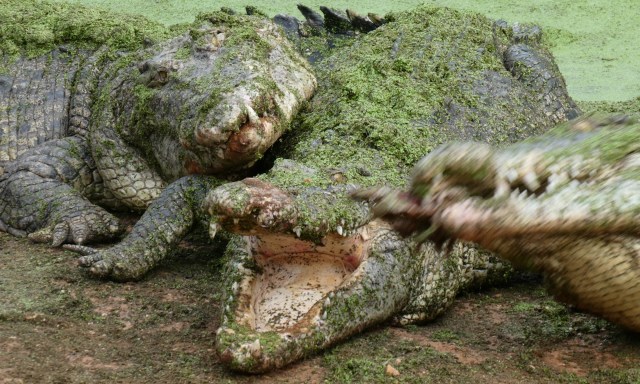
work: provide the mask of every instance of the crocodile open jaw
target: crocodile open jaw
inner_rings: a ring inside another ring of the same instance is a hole
[[[323,245],[297,239],[295,235],[277,234],[266,234],[244,237],[246,245],[254,259],[257,267],[255,273],[249,274],[245,277],[239,287],[239,302],[236,312],[237,321],[260,332],[274,331],[284,333],[305,333],[322,318],[322,306],[330,293],[343,284],[348,284],[358,267],[366,258],[367,236],[360,232],[346,238],[334,233],[327,236]]]

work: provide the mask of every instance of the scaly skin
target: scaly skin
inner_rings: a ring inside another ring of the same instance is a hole
[[[265,372],[324,349],[372,325],[390,320],[405,324],[431,320],[445,310],[463,288],[505,280],[511,268],[491,254],[458,242],[447,257],[431,245],[420,246],[401,238],[382,222],[370,220],[368,206],[352,201],[347,193],[356,187],[383,184],[400,187],[412,164],[442,141],[476,138],[491,144],[502,144],[540,132],[577,113],[549,56],[533,37],[524,45],[522,37],[482,17],[443,9],[424,8],[393,16],[394,20],[324,57],[317,65],[319,88],[308,109],[300,114],[298,128],[281,143],[281,157],[267,174],[218,187],[208,193],[203,205],[211,216],[213,233],[223,229],[236,233],[227,246],[222,324],[216,335],[216,348],[223,362],[236,371]]]
[[[58,246],[67,243],[79,244],[112,238],[122,232],[115,217],[102,208],[144,211],[169,183],[191,174],[236,178],[252,166],[284,131],[303,102],[312,96],[317,82],[307,63],[280,33],[277,26],[265,17],[235,16],[220,12],[201,15],[192,25],[175,32],[144,20],[131,20],[103,12],[98,14],[80,6],[9,0],[0,5],[3,20],[23,19],[22,24],[2,29],[0,49],[0,230]],[[105,256],[96,270],[104,271],[105,265],[113,265],[121,258]],[[18,36],[18,28],[23,28],[25,36]],[[101,19],[115,20],[105,26]],[[150,37],[164,39],[154,43]]]
[[[449,258],[430,246],[418,248],[379,222],[370,220],[367,206],[352,201],[347,193],[354,185],[369,186],[385,183],[398,187],[403,184],[410,165],[436,145],[452,139],[476,139],[502,145],[535,134],[579,112],[566,93],[564,83],[534,28],[517,30],[475,14],[466,14],[446,9],[424,8],[393,16],[373,33],[342,40],[339,49],[311,51],[320,81],[319,92],[295,123],[296,129],[273,152],[281,157],[267,174],[214,188],[202,177],[180,178],[174,188],[167,188],[121,245],[84,257],[81,262],[97,274],[118,279],[137,278],[158,262],[202,214],[210,215],[212,235],[223,229],[240,234],[232,237],[226,253],[226,289],[222,325],[217,334],[216,347],[221,359],[236,371],[261,372],[280,367],[336,343],[376,323],[392,320],[402,323],[426,321],[443,312],[462,288],[503,279],[510,269],[491,255],[458,243]],[[140,66],[112,64],[114,71],[96,84],[99,94],[91,110],[91,121],[101,122],[96,126],[89,125],[88,142],[98,167],[129,160],[139,174],[136,157],[117,141],[138,143],[150,133],[182,145],[180,133],[164,132],[165,124],[177,115],[162,102],[167,96],[154,88],[165,87],[165,74],[173,69],[151,53]],[[195,138],[205,143],[216,142],[222,131],[197,125]],[[170,156],[158,158],[160,175],[181,176]],[[152,149],[141,154],[163,155],[169,152],[161,140],[152,138]],[[109,189],[117,190],[122,174],[115,172],[102,176]],[[154,100],[151,110],[132,108],[130,103],[135,100]],[[343,28],[343,17],[327,11],[335,28]],[[212,169],[210,160],[191,162],[197,168]],[[179,37],[166,43],[168,53],[182,43]],[[247,109],[246,116],[250,123],[261,117]],[[155,130],[137,124],[139,115]],[[206,45],[219,35],[209,30]]]
[[[97,251],[88,247],[68,245],[64,247],[86,254],[78,260],[80,265],[87,268],[93,275],[124,281],[138,279],[173,250],[177,244],[196,222],[194,218],[206,213],[201,208],[202,199],[188,199],[182,202],[184,186],[189,185],[190,195],[206,193],[207,186],[218,185],[221,181],[203,177],[192,176],[187,179],[179,179],[165,190],[150,209],[155,214],[145,214],[133,231],[120,244],[108,249]],[[282,57],[282,49],[275,49],[270,53],[271,61],[281,65],[274,65],[272,76],[283,100],[275,97],[280,113],[289,119],[298,103],[297,94],[308,99],[311,90],[305,87],[315,84],[303,69],[294,67],[287,70],[286,55]],[[248,129],[245,124],[236,135],[236,139],[230,139],[227,149],[234,155],[230,158],[237,161],[245,157],[247,162],[255,161],[255,152],[261,153],[275,136],[270,136],[268,129]],[[132,168],[131,162],[136,156],[128,153],[129,147],[122,144],[121,136],[115,134],[111,121],[116,119],[106,119],[104,126],[112,128],[99,128],[93,136],[97,148],[115,148],[119,151],[111,151],[108,156],[98,156],[107,169],[118,168],[113,166],[114,161],[123,163],[119,169]],[[166,137],[161,140],[152,140],[153,151],[150,155],[154,156],[169,178],[182,174],[180,169],[170,162],[179,156],[179,145],[173,142],[174,137]],[[273,22],[281,25],[298,46],[302,45],[309,28],[314,28],[314,33],[323,35],[324,42],[337,36],[318,29],[309,19],[315,17],[307,12],[307,22],[301,22],[292,17],[280,15]],[[229,110],[234,111],[238,109],[227,105],[234,102],[243,105],[242,88],[239,98],[237,88],[234,94],[226,98],[222,104],[216,107],[213,116],[225,120]],[[145,81],[152,82],[159,68],[163,68],[158,59],[152,59],[144,62],[141,68]],[[136,81],[129,85],[124,75],[125,80],[109,81],[105,86],[109,90],[109,83],[119,84],[118,90],[126,96],[136,91]],[[225,133],[198,129],[196,140],[214,140]],[[317,61],[331,50],[313,45],[314,41],[304,46],[312,50],[313,60]],[[235,74],[236,69],[232,66],[225,68],[225,78],[211,80],[233,83],[242,72]],[[192,162],[203,157],[187,154],[194,172],[202,173],[210,164]],[[233,164],[221,161],[217,166],[222,171],[234,170]],[[115,202],[127,201],[131,197],[138,199],[140,194],[114,197]],[[162,96],[173,100],[183,96],[184,91],[171,93]],[[258,109],[267,128],[273,120]],[[135,111],[136,106],[127,104],[120,110]],[[116,180],[122,176],[109,171],[108,177]],[[217,17],[230,18],[229,10]],[[264,85],[259,83],[255,87],[258,93]],[[154,112],[162,108],[152,104]],[[264,140],[252,140],[252,136],[258,136]],[[148,181],[151,177],[137,177]],[[248,9],[247,12],[255,13],[255,9]],[[102,141],[113,143],[105,146]],[[194,79],[182,79],[185,83]],[[285,53],[289,46],[284,43]],[[377,22],[382,23],[383,19],[379,18]],[[198,146],[190,145],[186,149]],[[105,113],[112,113],[107,109]]]
[[[390,222],[404,235],[416,233],[420,240],[434,239],[440,243],[459,239],[474,242],[519,266],[544,273],[551,291],[559,300],[640,332],[640,160],[640,124],[624,116],[586,116],[558,126],[547,134],[499,150],[480,143],[453,143],[434,151],[417,164],[412,173],[412,182],[407,192],[384,190],[359,192],[360,197],[368,197],[375,201],[374,213]]]

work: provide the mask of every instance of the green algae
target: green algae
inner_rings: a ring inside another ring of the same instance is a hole
[[[326,170],[341,172],[345,183],[353,183],[363,186],[404,184],[409,167],[436,146],[453,138],[460,139],[460,132],[448,131],[441,123],[450,118],[441,112],[451,103],[471,111],[479,106],[478,95],[469,90],[474,81],[481,79],[486,72],[505,72],[495,39],[507,38],[493,35],[491,21],[478,14],[470,14],[449,9],[427,7],[394,16],[399,19],[367,35],[355,39],[351,45],[336,50],[333,55],[322,61],[318,69],[319,89],[308,110],[302,113],[283,152],[306,166],[325,171],[303,179],[307,185],[326,186],[335,183]],[[507,139],[493,126],[483,139],[502,141]],[[477,115],[481,133],[494,123],[493,118]],[[277,175],[269,176],[271,182],[286,187],[296,182]],[[498,40],[497,44],[506,45],[507,41]],[[293,175],[299,182],[301,175]],[[499,126],[505,123],[495,122]]]
[[[614,5],[604,0],[553,1],[545,0],[535,0],[524,2],[515,2],[508,0],[427,0],[427,4],[445,6],[479,12],[493,18],[502,18],[511,22],[531,22],[542,26],[545,39],[549,41],[560,68],[566,78],[570,94],[577,100],[594,101],[599,100],[620,101],[637,97],[640,87],[640,72],[636,70],[636,63],[640,61],[640,50],[633,49],[640,31],[640,14],[633,0],[621,0]],[[247,3],[239,0],[227,0],[220,2],[190,0],[178,2],[159,1],[152,4],[145,0],[71,0],[77,4],[107,8],[132,14],[143,14],[166,25],[189,22],[199,13],[225,6],[240,12]],[[426,2],[422,0],[404,0],[393,2],[373,2],[361,0],[333,0],[329,6],[338,9],[353,9],[362,14],[373,12],[383,15],[389,12],[407,10]],[[284,13],[301,18],[293,2],[255,0],[250,2],[272,16],[278,13]],[[311,0],[304,3],[314,9],[327,3],[319,0]]]
[[[625,114],[635,118],[635,119],[640,120],[640,96],[633,99],[622,101],[585,101],[579,102],[581,109],[585,111],[597,112],[609,114]]]
[[[53,3],[38,1],[6,0],[0,3],[0,19],[4,21],[0,25],[0,55],[14,56],[20,54],[34,57],[45,53],[63,44],[71,43],[77,48],[93,49],[105,45],[121,50],[134,50],[151,42],[166,38],[170,33],[168,28],[156,22],[151,21],[141,16],[118,14],[103,10],[65,3]]]

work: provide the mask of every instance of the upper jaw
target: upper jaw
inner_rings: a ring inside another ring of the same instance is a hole
[[[453,143],[434,150],[414,167],[411,187],[406,192],[378,189],[356,191],[355,196],[373,201],[373,215],[387,219],[397,230],[406,235],[418,233],[417,241],[430,239],[440,242],[457,239],[475,242],[489,249],[495,249],[494,242],[499,243],[506,238],[570,236],[578,237],[608,234],[638,234],[638,213],[640,209],[640,162],[639,125],[617,117],[586,116],[559,126],[548,134],[502,149],[495,149],[480,143]]]

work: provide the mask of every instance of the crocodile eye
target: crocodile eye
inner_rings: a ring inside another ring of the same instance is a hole
[[[225,32],[219,29],[210,29],[208,30],[198,30],[197,33],[192,32],[193,44],[194,48],[198,51],[213,52],[217,51],[222,45],[225,39]]]
[[[147,61],[143,61],[145,62],[138,63],[137,68],[138,66],[138,69],[141,74],[149,70],[150,66],[149,62]]]

